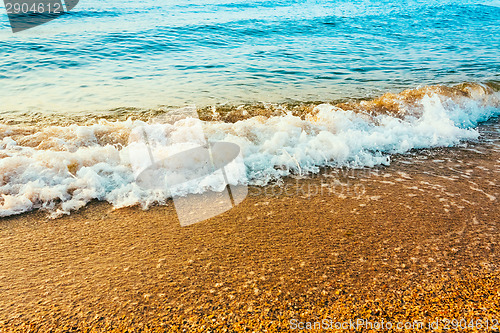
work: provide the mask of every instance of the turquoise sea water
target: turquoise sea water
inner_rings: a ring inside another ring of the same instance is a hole
[[[63,17],[39,27],[15,34],[11,33],[4,7],[0,12],[0,111],[58,111],[71,112],[108,110],[120,107],[154,108],[159,105],[173,105],[196,104],[201,106],[219,103],[233,104],[259,102],[317,101],[376,96],[386,92],[438,83],[481,82],[500,80],[500,2],[487,0],[443,1],[321,1],[242,1],[121,1],[81,0],[75,9]]]
[[[491,144],[473,148],[485,154],[497,154],[500,107],[500,6],[498,0],[434,1],[266,1],[118,1],[82,0],[73,11],[47,24],[16,34],[11,32],[5,12],[0,17],[0,217],[41,209],[56,217],[79,209],[92,200],[108,201],[116,208],[137,205],[146,208],[155,204],[166,205],[173,196],[221,190],[217,178],[183,183],[177,188],[152,189],[141,186],[135,177],[154,160],[163,161],[181,151],[198,147],[205,142],[228,142],[240,146],[240,163],[224,167],[230,185],[255,185],[280,184],[284,177],[317,173],[324,167],[367,168],[390,164],[394,154],[410,154],[419,149],[463,146],[484,140],[484,122],[489,120]],[[163,112],[194,103],[204,118],[203,123],[190,119],[169,123],[162,118],[176,113]],[[186,169],[174,163],[164,163],[157,179],[186,179]],[[133,133],[143,133],[145,125],[148,129],[147,138],[155,143],[149,151],[150,161],[138,152]],[[355,99],[382,96],[379,100],[355,103]],[[498,173],[499,165],[484,165],[489,172]],[[499,193],[486,189],[485,193],[496,200]],[[352,103],[334,105],[333,101],[346,99]],[[408,89],[398,95],[384,94]]]

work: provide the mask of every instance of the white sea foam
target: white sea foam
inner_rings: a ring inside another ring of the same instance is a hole
[[[291,174],[305,174],[318,172],[321,166],[370,167],[390,163],[391,154],[407,152],[415,148],[455,146],[459,141],[478,138],[477,124],[500,114],[499,105],[487,106],[471,98],[458,102],[435,95],[425,95],[419,103],[420,112],[401,118],[388,114],[370,115],[344,110],[328,104],[321,104],[311,113],[302,118],[288,114],[268,118],[256,117],[231,123],[205,122],[203,130],[209,141],[223,141],[235,143],[241,148],[246,170],[230,165],[226,170],[231,185],[247,182],[256,185],[263,185]],[[94,199],[108,201],[115,207],[140,205],[146,208],[155,203],[163,205],[172,194],[168,189],[146,189],[137,185],[130,156],[133,145],[127,144],[130,133],[145,122],[128,120],[117,122],[104,121],[93,125],[54,126],[26,133],[14,126],[2,125],[0,147],[0,216],[7,216],[44,208],[54,217],[79,209]],[[168,144],[177,151],[162,151],[162,146],[153,147],[155,154],[170,155],[200,142],[201,138],[193,134],[193,122],[180,121],[174,124],[155,124],[156,143],[168,132],[173,141]],[[186,182],[174,189],[180,195],[202,190],[220,190],[220,180],[207,180],[202,184]]]

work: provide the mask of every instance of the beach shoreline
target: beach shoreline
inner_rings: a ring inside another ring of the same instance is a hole
[[[98,0],[62,2],[66,15],[47,15],[46,4],[6,2],[0,29],[0,224],[0,333],[293,332],[399,332],[500,331],[500,85],[498,47],[500,40],[500,0],[426,1],[172,1],[111,2]]]
[[[41,211],[1,219],[0,227],[0,259],[3,265],[0,281],[0,327],[3,332],[53,331],[124,332],[226,331],[289,331],[293,321],[310,322],[326,319],[342,321],[359,319],[393,321],[430,321],[439,318],[476,320],[500,318],[498,238],[498,149],[478,150],[479,144],[461,148],[432,149],[418,152],[413,156],[396,156],[390,165],[347,172],[331,169],[320,176],[289,179],[279,186],[251,187],[247,198],[231,211],[188,227],[179,226],[173,205],[156,206],[145,211],[138,207],[114,209],[108,203],[94,202],[71,215],[51,220]],[[341,184],[354,191],[340,193],[335,185]]]

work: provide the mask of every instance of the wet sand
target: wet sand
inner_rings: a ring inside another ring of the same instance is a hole
[[[325,175],[301,179],[289,179],[280,187],[252,188],[244,202],[222,215],[188,227],[180,227],[172,204],[143,211],[137,207],[115,210],[109,204],[96,202],[73,214],[54,220],[47,219],[43,211],[1,219],[0,226],[0,332],[260,332],[290,331],[291,320],[311,322],[327,319],[337,322],[360,319],[375,321],[433,321],[437,318],[487,320],[500,319],[499,226],[499,148],[489,143],[454,148],[419,151],[412,155],[395,157],[391,166],[359,170],[325,170]]]

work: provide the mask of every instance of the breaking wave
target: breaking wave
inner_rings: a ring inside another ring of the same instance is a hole
[[[231,184],[264,185],[290,175],[317,173],[321,167],[370,167],[390,164],[391,154],[402,154],[414,149],[436,147],[451,147],[463,140],[473,140],[479,137],[477,125],[500,114],[500,95],[495,84],[464,83],[453,87],[430,86],[404,91],[398,94],[388,93],[376,99],[338,103],[254,104],[250,105],[207,107],[198,110],[206,138],[210,141],[224,141],[239,144],[246,169],[244,177],[237,173],[227,175]],[[85,206],[91,200],[107,201],[117,208],[136,205],[146,208],[153,204],[165,204],[171,195],[168,189],[163,190],[142,188],[135,181],[129,142],[129,136],[134,129],[149,124],[154,124],[158,136],[175,133],[174,138],[180,142],[193,144],[199,139],[192,135],[194,122],[161,123],[163,109],[144,112],[118,110],[114,113],[98,114],[77,119],[54,115],[14,116],[4,115],[0,124],[0,216],[7,216],[37,209],[47,210],[53,218]],[[215,190],[215,185],[207,183],[204,190]],[[168,146],[164,146],[163,154],[169,156]],[[184,187],[185,194],[196,190]]]

